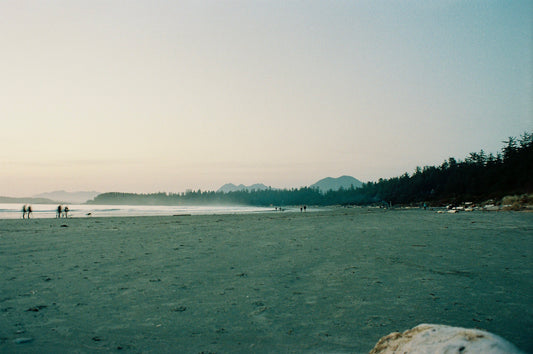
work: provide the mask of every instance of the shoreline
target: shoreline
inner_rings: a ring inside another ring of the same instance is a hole
[[[282,207],[271,206],[231,205],[220,204],[190,205],[159,205],[137,204],[132,205],[126,204],[74,204],[62,203],[70,207],[69,218],[119,217],[165,216],[186,215],[212,215],[281,212],[299,212],[301,205],[290,205]],[[533,212],[533,205],[521,201],[522,196],[508,196],[496,204],[487,202],[480,204],[476,204],[469,202],[457,205],[437,206],[430,204],[426,206],[420,203],[405,205],[386,206],[382,204],[370,205],[309,205],[305,212],[312,212],[342,209],[354,209],[417,210],[434,211],[440,213],[447,211],[451,213],[462,212],[482,211],[486,212],[503,211]],[[57,204],[36,204],[33,210],[31,219],[48,219],[57,218],[56,214]],[[20,203],[0,203],[0,220],[22,219]]]
[[[171,206],[149,205],[111,205],[77,204],[68,204],[69,209],[68,218],[120,217],[124,217],[131,216],[135,217],[148,216],[170,216],[178,214],[192,214],[196,215],[245,213],[266,212],[275,212],[274,208],[236,205],[227,206],[215,205],[201,205]],[[42,204],[44,205],[34,206],[31,219],[57,219],[57,205],[49,204]],[[22,214],[22,207],[18,204],[0,204],[0,220],[19,219],[23,219]],[[63,214],[62,219],[66,219]]]

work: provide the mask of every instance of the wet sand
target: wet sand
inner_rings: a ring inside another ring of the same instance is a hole
[[[533,213],[483,212],[444,214],[420,210],[389,210],[355,208],[303,213],[276,213],[233,215],[66,219],[0,220],[0,352],[179,352],[188,353],[211,352],[304,352],[365,353],[383,336],[394,331],[403,331],[422,323],[433,323],[488,330],[505,338],[524,350],[533,353]]]

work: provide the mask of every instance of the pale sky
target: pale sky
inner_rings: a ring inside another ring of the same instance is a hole
[[[143,0],[64,0],[0,0],[0,196],[25,196],[61,189],[69,191],[180,192],[190,189],[215,190],[225,183],[245,184],[262,183],[278,188],[307,186],[322,178],[351,175],[365,182],[413,172],[416,166],[439,165],[450,156],[462,159],[474,151],[499,152],[503,140],[533,130],[533,1],[377,0],[303,0],[181,1]]]

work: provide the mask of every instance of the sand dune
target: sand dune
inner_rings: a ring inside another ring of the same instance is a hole
[[[485,213],[441,214],[419,210],[339,209],[333,211],[231,215],[120,218],[0,220],[0,352],[93,352],[97,351],[168,352],[369,352],[382,336],[424,323],[436,323],[469,328],[480,328],[499,335],[526,351],[533,351],[533,213]]]

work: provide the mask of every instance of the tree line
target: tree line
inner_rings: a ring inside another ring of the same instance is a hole
[[[468,201],[481,202],[490,199],[499,199],[507,195],[526,194],[533,193],[533,133],[526,132],[518,138],[509,137],[500,151],[496,155],[482,151],[470,153],[463,161],[451,157],[439,166],[431,166],[417,167],[412,174],[405,173],[401,176],[365,183],[360,188],[342,188],[337,191],[320,192],[318,188],[305,187],[289,189],[246,190],[229,192],[198,191],[189,191],[182,193],[159,193],[143,194],[115,192],[100,194],[89,203],[96,204],[191,205],[220,204],[237,204],[255,206],[322,205],[365,205],[387,203],[409,205],[421,203],[438,204],[455,204]]]

